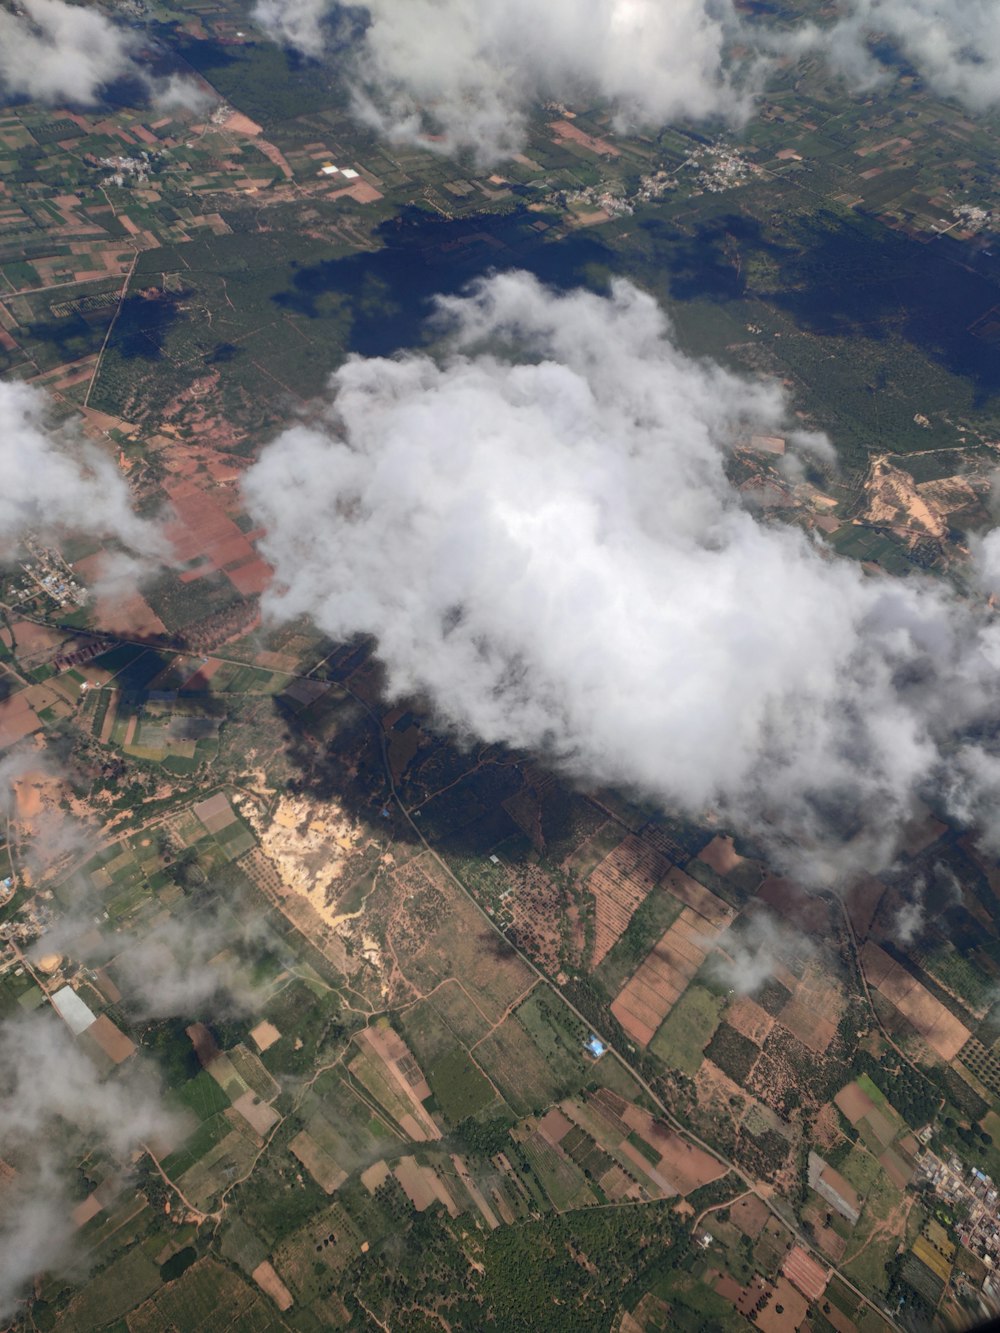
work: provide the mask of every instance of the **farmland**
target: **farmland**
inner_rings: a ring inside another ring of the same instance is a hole
[[[852,1067],[851,1034],[867,1030],[859,1010],[844,1030],[849,981],[838,953],[802,954],[791,944],[755,996],[731,993],[717,973],[732,930],[794,898],[749,858],[711,844],[717,835],[674,822],[652,822],[621,799],[584,817],[575,796],[570,821],[542,852],[518,843],[503,818],[537,776],[514,762],[453,751],[413,714],[406,727],[419,731],[399,772],[411,807],[429,811],[427,844],[394,818],[384,819],[376,725],[333,728],[357,778],[315,764],[296,797],[278,794],[263,808],[240,783],[222,745],[203,761],[214,782],[172,776],[170,798],[152,784],[135,810],[150,804],[154,827],[131,826],[80,868],[118,931],[141,936],[163,912],[179,921],[255,916],[250,1006],[221,1027],[144,1021],[131,1007],[128,968],[114,957],[77,989],[166,1072],[174,1104],[192,1117],[187,1138],[157,1160],[168,1182],[207,1219],[219,1215],[220,1244],[247,1281],[231,1298],[249,1302],[253,1320],[366,1293],[372,1309],[390,1311],[380,1277],[402,1238],[433,1257],[427,1273],[404,1267],[412,1299],[441,1300],[463,1245],[484,1263],[496,1236],[517,1222],[551,1229],[601,1206],[700,1208],[742,1196],[724,1160],[792,1195],[809,1123],[823,1122],[828,1178],[857,1193],[860,1218],[852,1228],[810,1187],[801,1196],[802,1239],[878,1304],[884,1266],[906,1217],[907,1183],[917,1154],[907,1102],[894,1107],[877,1076]],[[488,920],[508,875],[476,874],[469,839],[489,866],[489,839],[564,889],[588,938],[595,941],[599,903],[619,888],[617,937],[600,959],[577,947],[572,980],[564,975],[570,955],[520,954],[515,926]],[[296,662],[316,660],[318,645],[263,644],[255,631],[240,666],[224,661],[192,695],[235,729],[279,697],[293,700],[293,720],[339,692],[367,694],[368,659],[362,654],[323,692],[296,687]],[[631,994],[675,939],[687,948],[667,1017],[655,1023],[634,1077],[634,1034],[615,1026],[617,997]],[[770,1308],[786,1300],[782,1245],[761,1231],[749,1260],[737,1240],[718,1260],[749,1291],[757,1273]],[[159,650],[144,675],[134,654],[96,660],[95,671],[129,671],[138,696],[198,668],[188,655]],[[123,1314],[141,1328],[186,1281],[196,1301],[199,1258],[167,1282],[149,1269],[146,1302]],[[667,1279],[636,1252],[631,1261],[652,1293]],[[501,1301],[488,1270],[470,1302]],[[44,993],[21,982],[10,1003],[44,1002]],[[688,1127],[724,1156],[722,1161],[684,1135]],[[400,715],[389,708],[377,725],[390,735]],[[670,1224],[674,1243],[689,1244],[679,1219]],[[337,856],[316,854],[333,837]],[[214,965],[230,967],[233,946]]]
[[[30,756],[0,825],[1,1017],[50,1016],[108,1094],[148,1084],[179,1127],[140,1145],[124,1170],[75,1131],[61,1145],[71,1186],[61,1204],[82,1262],[38,1278],[26,1327],[161,1333],[165,1328],[744,1329],[878,1330],[953,1317],[996,1255],[985,1176],[1000,1179],[1000,876],[991,858],[935,807],[916,818],[894,865],[839,894],[807,895],[712,809],[688,815],[550,771],[540,758],[445,733],[423,699],[389,699],[372,641],[330,642],[305,617],[278,627],[261,601],[272,579],[239,489],[244,470],[281,425],[311,414],[330,374],[353,354],[389,356],[423,344],[428,301],[488,272],[525,269],[558,288],[628,277],[664,303],[684,351],[785,385],[802,430],[830,432],[838,460],[794,482],[767,451],[739,448],[725,464],[746,497],[777,496],[779,516],[877,576],[954,572],[985,523],[1000,417],[996,348],[1000,277],[990,233],[969,225],[969,200],[996,220],[995,134],[904,79],[875,99],[847,97],[812,60],[789,61],[759,112],[740,130],[623,132],[603,105],[531,110],[523,154],[497,172],[378,136],[354,118],[340,76],[264,42],[237,0],[153,4],[159,39],[226,100],[212,110],[4,105],[0,118],[0,372],[44,389],[124,479],[140,513],[162,516],[171,557],[122,600],[108,593],[101,574],[117,545],[90,537],[23,552],[0,571],[0,758]],[[925,886],[923,933],[908,944],[898,924],[914,884]],[[23,1164],[2,1160],[0,1193]],[[727,154],[747,168],[726,180]]]

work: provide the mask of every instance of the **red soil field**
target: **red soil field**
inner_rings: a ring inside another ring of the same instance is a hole
[[[595,968],[622,935],[637,908],[669,869],[669,862],[635,835],[629,835],[603,859],[590,876],[587,887],[595,899],[596,924],[592,963]]]
[[[684,1195],[725,1175],[728,1168],[702,1149],[688,1143],[671,1129],[655,1122],[651,1114],[639,1107],[629,1103],[623,1113],[623,1121],[652,1148],[661,1154],[656,1170],[669,1180],[679,1194]]]
[[[875,1109],[875,1104],[857,1083],[852,1082],[835,1095],[834,1101],[837,1106],[852,1125],[857,1125],[865,1116]]]
[[[623,987],[611,1005],[612,1012],[627,1033],[640,1045],[647,1045],[700,966],[720,930],[731,920],[732,912],[723,902],[680,871],[673,869],[666,883],[676,895],[699,902],[705,913],[687,905]]]
[[[829,1280],[829,1271],[824,1268],[799,1246],[795,1245],[787,1254],[782,1266],[782,1272],[810,1302],[815,1302],[821,1297]]]
[[[552,1146],[556,1146],[573,1127],[573,1122],[557,1107],[552,1107],[538,1124],[538,1131],[545,1140]]]
[[[608,141],[590,136],[567,120],[561,120],[550,123],[549,128],[554,131],[555,139],[558,144],[567,141],[574,142],[594,153],[601,155],[608,154],[616,157],[620,155],[620,150]]]
[[[227,576],[239,592],[244,596],[252,596],[263,592],[270,584],[273,572],[271,568],[261,557],[256,557],[243,563],[226,569]]]
[[[880,948],[869,940],[862,952],[862,961],[869,984],[874,986],[908,1019],[931,1049],[945,1061],[951,1061],[971,1035],[969,1029],[955,1017],[913,977]]]
[[[724,877],[745,860],[735,852],[733,838],[717,834],[698,854],[698,859]]]
[[[17,694],[0,703],[0,748],[4,748],[13,744],[18,740],[36,731],[41,724],[26,698],[21,694]]]
[[[261,592],[270,580],[271,570],[258,555],[251,541],[258,533],[245,534],[213,497],[190,480],[171,479],[163,485],[174,506],[177,518],[166,527],[178,561],[193,561],[201,558],[203,563],[181,576],[183,581],[191,581],[217,570],[224,570],[236,589],[246,596]]]

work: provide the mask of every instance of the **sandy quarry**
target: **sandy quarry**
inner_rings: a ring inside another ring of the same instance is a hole
[[[901,535],[915,538],[926,535],[942,540],[947,532],[947,524],[935,507],[929,495],[922,495],[910,474],[889,464],[885,458],[877,458],[872,463],[870,472],[865,484],[867,507],[862,516],[868,523],[891,527]]]
[[[243,804],[242,813],[251,823],[260,840],[262,849],[278,870],[286,888],[302,896],[327,925],[336,929],[346,918],[336,910],[337,894],[336,889],[350,855],[361,848],[365,831],[332,802],[316,803],[306,797],[285,795],[280,798],[270,822],[265,825],[253,802]]]

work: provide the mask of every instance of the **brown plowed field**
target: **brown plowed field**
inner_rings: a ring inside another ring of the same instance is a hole
[[[643,961],[612,1003],[612,1012],[627,1033],[639,1044],[646,1046],[702,963],[716,936],[732,917],[731,909],[700,885],[675,867],[667,878],[667,887],[688,904]]]
[[[234,586],[245,596],[262,591],[270,577],[270,568],[258,555],[252,543],[253,534],[245,534],[212,496],[190,480],[173,480],[164,485],[174,507],[176,519],[167,525],[167,533],[178,561],[185,562],[204,557],[206,562],[180,576],[183,581],[191,581],[217,570],[224,570]]]
[[[780,1021],[795,1037],[816,1054],[825,1052],[836,1033],[837,1024],[829,1018],[816,1013],[796,997],[787,1003],[780,1012]]]
[[[728,924],[733,912],[725,903],[694,879],[674,866],[667,875],[666,886],[674,896],[713,925]]]
[[[592,966],[597,966],[625,931],[635,911],[668,870],[669,862],[635,835],[629,835],[603,859],[590,876],[587,887],[595,899],[596,925]]]
[[[811,1303],[817,1301],[822,1295],[829,1279],[829,1272],[804,1251],[800,1246],[796,1245],[787,1254],[782,1266],[782,1272]]]
[[[661,1155],[655,1169],[670,1182],[679,1194],[684,1195],[725,1175],[728,1168],[704,1150],[687,1142],[674,1131],[655,1121],[649,1112],[633,1104],[627,1104],[623,1117],[626,1125],[643,1139],[652,1149]]]
[[[875,1109],[875,1104],[872,1100],[856,1082],[852,1082],[839,1091],[833,1099],[836,1105],[851,1124],[856,1126],[863,1118]]]
[[[41,725],[26,696],[26,692],[21,692],[0,703],[0,749],[8,746],[37,730]]]
[[[754,1001],[747,996],[734,998],[726,1014],[726,1020],[730,1026],[762,1047],[776,1020],[764,1010]]]
[[[554,131],[556,143],[571,141],[592,152],[599,155],[620,156],[620,149],[606,140],[596,138],[587,134],[567,120],[561,120],[550,123],[549,128]]]
[[[868,981],[905,1016],[935,1053],[947,1062],[952,1060],[971,1035],[969,1029],[962,1023],[921,984],[879,947],[869,940],[862,952],[862,959]]]

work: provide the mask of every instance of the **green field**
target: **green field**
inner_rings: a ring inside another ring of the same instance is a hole
[[[875,1157],[860,1146],[855,1146],[837,1169],[863,1198],[867,1196],[875,1181],[883,1174],[882,1169]]]
[[[724,997],[713,993],[698,984],[692,984],[682,995],[661,1026],[650,1043],[649,1051],[667,1065],[693,1077],[701,1063],[704,1051],[716,1029],[726,1002]]]
[[[682,906],[678,899],[664,889],[654,888],[637,909],[625,931],[592,975],[612,999],[681,912]]]
[[[136,1247],[108,1266],[99,1276],[92,1280],[62,1318],[59,1326],[73,1333],[91,1333],[94,1329],[107,1326],[133,1309],[159,1288],[161,1281],[159,1267],[147,1257],[140,1247]]]
[[[498,1087],[508,1104],[520,1115],[541,1111],[567,1090],[563,1079],[553,1071],[516,1017],[511,1016],[477,1046],[476,1057],[484,1070]]]
[[[583,1171],[539,1138],[535,1138],[522,1143],[522,1150],[556,1211],[563,1211],[569,1207],[582,1207],[593,1201],[595,1196],[588,1188]]]
[[[203,1069],[196,1077],[175,1091],[174,1096],[178,1102],[192,1110],[200,1121],[205,1121],[229,1107],[230,1102],[217,1081]]]
[[[887,1101],[885,1096],[868,1074],[863,1074],[858,1077],[856,1081],[858,1085],[871,1099],[877,1107],[882,1107],[886,1105]]]
[[[198,1127],[181,1148],[163,1160],[162,1165],[169,1176],[176,1179],[189,1169],[231,1132],[232,1126],[221,1112],[216,1112],[201,1121]]]
[[[434,1097],[448,1121],[453,1125],[470,1116],[474,1115],[495,1100],[495,1093],[469,1055],[460,1047],[456,1047],[453,1051],[428,1067],[425,1072]]]

